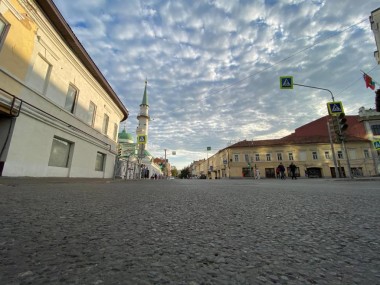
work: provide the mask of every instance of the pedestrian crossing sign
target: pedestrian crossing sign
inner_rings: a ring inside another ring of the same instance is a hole
[[[343,105],[342,102],[338,101],[333,101],[335,102],[328,102],[327,105],[328,110],[329,114],[329,115],[334,116],[338,116],[342,113],[344,113]]]
[[[138,144],[146,144],[147,142],[147,135],[139,135],[137,136]]]
[[[281,76],[280,79],[280,89],[293,89],[293,76]]]
[[[380,150],[380,140],[376,140],[378,141],[373,141],[373,144],[376,150]]]

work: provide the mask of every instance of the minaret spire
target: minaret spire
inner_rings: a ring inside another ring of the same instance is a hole
[[[145,86],[143,98],[141,105],[145,105],[149,106],[148,102],[147,89],[147,78],[145,81]]]

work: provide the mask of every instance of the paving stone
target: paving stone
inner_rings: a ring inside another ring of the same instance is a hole
[[[10,187],[0,179],[0,284],[177,284],[181,285],[224,284],[379,284],[380,248],[378,222],[380,218],[380,191],[377,181],[352,182],[318,179],[303,179],[282,181],[263,179],[259,181],[245,180],[219,180],[129,181],[117,182],[96,180],[96,182],[63,180],[59,183],[19,180],[15,180]]]

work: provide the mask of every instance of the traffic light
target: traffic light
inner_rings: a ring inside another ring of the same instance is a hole
[[[334,130],[337,136],[337,139],[338,143],[345,141],[345,131],[346,131],[348,127],[347,120],[344,113],[340,113],[338,117],[333,118],[334,128]]]
[[[347,120],[344,113],[340,113],[339,117],[338,115],[338,120],[339,128],[341,133],[345,132],[348,127]]]

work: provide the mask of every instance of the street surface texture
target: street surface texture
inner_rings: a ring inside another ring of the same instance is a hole
[[[187,285],[216,284],[380,284],[380,181],[361,181],[316,179],[280,180],[157,180],[125,181],[73,179],[7,179],[0,179],[0,284],[183,284]]]

